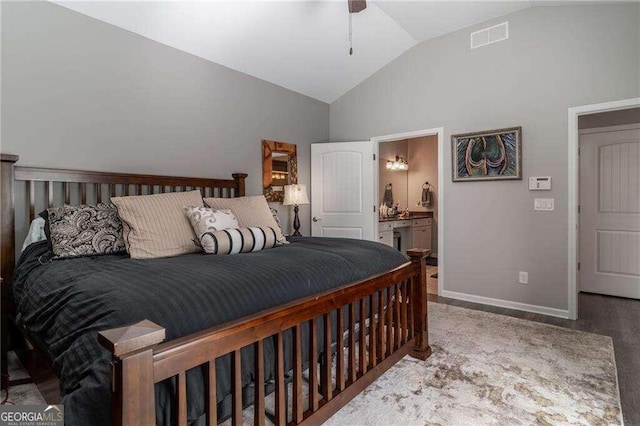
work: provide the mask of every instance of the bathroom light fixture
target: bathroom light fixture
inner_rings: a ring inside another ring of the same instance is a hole
[[[407,160],[398,156],[396,156],[395,161],[389,160],[388,160],[386,164],[386,168],[390,170],[402,170],[400,171],[408,170],[408,164]]]

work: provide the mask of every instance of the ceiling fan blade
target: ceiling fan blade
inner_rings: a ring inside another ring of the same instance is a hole
[[[367,7],[366,2],[366,0],[348,0],[349,13],[357,13],[363,10]]]

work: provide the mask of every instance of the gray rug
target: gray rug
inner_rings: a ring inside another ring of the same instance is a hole
[[[621,425],[622,421],[612,340],[608,337],[566,329],[519,319],[440,304],[429,303],[430,338],[433,354],[426,362],[405,357],[330,419],[326,425],[552,425]],[[34,385],[24,385],[19,389],[11,388],[10,400],[25,404],[43,400]],[[251,424],[253,409],[249,408],[243,412],[245,423]],[[273,406],[272,395],[266,401],[267,408]]]
[[[429,303],[430,341],[434,354],[425,362],[406,357],[381,377],[330,419],[327,425],[548,425],[621,425],[622,421],[615,362],[611,338],[514,318],[440,304]]]

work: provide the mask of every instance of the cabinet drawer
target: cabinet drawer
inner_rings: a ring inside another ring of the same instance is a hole
[[[432,218],[422,218],[420,219],[413,219],[412,222],[412,226],[416,227],[427,226],[431,226],[432,224]]]
[[[389,221],[391,222],[383,222],[379,223],[379,230],[380,232],[393,230],[393,222]]]
[[[391,230],[387,231],[380,231],[379,234],[379,238],[378,242],[389,246],[393,246],[393,232],[394,231]]]
[[[411,225],[411,221],[409,220],[400,220],[394,222],[394,228],[410,227]]]

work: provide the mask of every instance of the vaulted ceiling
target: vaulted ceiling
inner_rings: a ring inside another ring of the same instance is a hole
[[[328,103],[332,102],[400,55],[418,43],[477,23],[531,6],[531,2],[523,0],[497,1],[368,1],[368,8],[352,17],[354,55],[349,55],[349,20],[346,0],[300,1],[229,1],[53,1],[60,5],[167,45]]]

